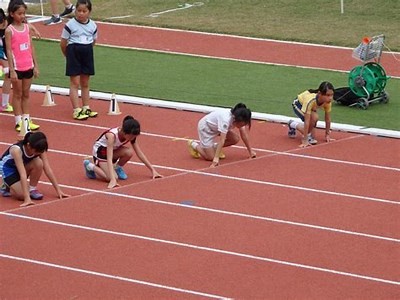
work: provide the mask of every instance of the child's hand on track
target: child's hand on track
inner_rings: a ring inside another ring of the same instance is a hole
[[[305,148],[312,145],[309,143],[308,142],[309,141],[305,142],[304,142],[298,146],[301,148]]]
[[[67,198],[71,196],[72,195],[67,194],[63,192],[60,192],[58,195],[59,199]]]
[[[108,185],[109,190],[110,189],[115,187],[119,187],[120,186],[116,180],[111,180]]]
[[[336,139],[330,138],[330,135],[326,135],[326,142],[328,142],[328,143],[332,141],[336,141],[334,140]]]

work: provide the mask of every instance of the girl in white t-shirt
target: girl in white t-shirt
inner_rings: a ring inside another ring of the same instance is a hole
[[[188,141],[188,145],[190,153],[194,158],[199,158],[201,157],[208,161],[212,161],[211,167],[218,166],[220,158],[225,158],[221,148],[237,144],[241,138],[245,145],[251,158],[255,158],[256,154],[251,148],[246,126],[250,129],[251,125],[251,112],[244,103],[239,103],[231,109],[219,109],[208,114],[199,121],[198,126],[199,142],[191,140]],[[236,127],[239,129],[240,136],[233,131]]]

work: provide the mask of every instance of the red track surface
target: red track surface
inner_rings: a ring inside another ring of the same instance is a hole
[[[54,191],[44,176],[40,188],[47,197],[35,206],[20,209],[18,201],[0,198],[0,299],[155,298],[188,298],[213,296],[250,299],[315,298],[400,299],[400,249],[399,199],[400,140],[335,132],[336,142],[303,149],[298,148],[298,140],[287,139],[285,125],[254,122],[251,132],[252,143],[258,154],[258,159],[245,160],[246,150],[236,147],[226,149],[227,158],[220,167],[210,170],[207,162],[190,158],[186,151],[186,141],[178,138],[196,137],[196,123],[202,114],[121,104],[121,112],[139,117],[144,133],[138,140],[145,153],[165,177],[158,180],[151,180],[145,167],[131,163],[125,168],[130,176],[119,189],[107,190],[105,184],[84,178],[82,158],[90,152],[92,143],[103,128],[118,125],[123,117],[107,116],[108,102],[93,100],[93,105],[101,114],[99,118],[79,123],[70,119],[70,104],[66,97],[56,96],[57,107],[42,107],[43,94],[32,94],[32,114],[48,136],[51,150],[49,156],[59,181],[73,197],[56,201]],[[16,135],[12,128],[12,117],[0,113],[1,128],[0,151],[16,140]],[[207,46],[197,40],[189,42],[190,33],[178,33],[187,35],[184,43],[214,50],[216,44]],[[100,24],[101,43],[111,40],[106,25]],[[158,31],[159,45],[165,33],[169,34],[173,31]],[[217,37],[194,34],[215,41]],[[146,35],[148,41],[157,40],[155,36]],[[62,27],[52,26],[54,32]],[[39,28],[47,36],[46,28]],[[226,46],[226,41],[218,42]]]

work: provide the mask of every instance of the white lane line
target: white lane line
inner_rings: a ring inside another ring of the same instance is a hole
[[[362,163],[334,159],[319,157],[303,154],[298,154],[289,152],[275,151],[266,149],[258,148],[254,148],[255,151],[261,152],[272,153],[282,155],[322,161],[331,162],[341,164],[346,164],[363,167],[381,169],[393,171],[400,172],[400,168],[378,165]],[[35,117],[35,120],[43,121],[47,122],[60,124],[70,126],[75,126],[87,128],[93,128],[97,129],[104,130],[108,129],[108,127],[86,124],[55,120],[43,118],[39,118]],[[176,140],[187,140],[187,139],[180,137],[150,133],[146,132],[142,132],[141,135],[156,137],[165,139]],[[245,147],[241,146],[231,146],[234,148],[245,149]],[[7,145],[11,145],[8,143],[0,142],[0,144]],[[290,151],[299,151],[301,148],[297,148]],[[13,117],[8,114],[4,114],[0,113],[1,115]],[[342,140],[338,140],[334,142],[339,142]]]
[[[54,268],[76,272],[96,276],[107,278],[109,279],[122,281],[136,284],[149,286],[173,291],[178,292],[200,296],[209,298],[220,299],[227,299],[226,297],[185,289],[164,285],[151,282],[145,281],[124,277],[93,271],[72,267],[42,261],[26,258],[9,255],[0,253],[0,257],[7,259],[19,261]]]
[[[26,216],[16,214],[4,213],[0,213],[2,215],[4,215],[46,223],[77,229],[91,231],[137,239],[170,245],[215,253],[260,261],[289,266],[297,268],[333,274],[343,276],[356,278],[371,281],[394,285],[400,285],[399,281],[392,280],[353,273],[340,271],[331,269],[314,266],[275,259],[253,255],[208,247],[178,242],[150,237],[126,233],[79,225],[61,222]]]
[[[95,194],[101,194],[110,196],[136,200],[152,203],[178,207],[186,209],[191,209],[213,213],[237,217],[258,220],[269,222],[301,227],[337,233],[373,239],[382,240],[391,242],[400,243],[400,239],[390,237],[382,236],[359,232],[311,224],[280,219],[248,214],[239,212],[221,210],[217,209],[198,206],[189,206],[184,204],[151,198],[136,196],[113,192],[106,191],[102,191],[79,187],[60,184],[61,187],[83,191]],[[86,195],[78,195],[74,197],[58,200],[21,208],[20,207],[2,212],[0,212],[0,215],[15,212],[25,211],[31,208],[38,207],[38,206],[55,204],[61,201],[68,201],[72,198],[76,199]],[[47,185],[51,185],[51,182],[40,182]]]

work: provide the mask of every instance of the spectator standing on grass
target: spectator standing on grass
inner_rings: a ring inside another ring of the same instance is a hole
[[[95,75],[93,45],[94,47],[97,37],[97,26],[95,22],[90,19],[90,14],[92,10],[92,5],[90,0],[78,0],[76,4],[75,13],[75,17],[66,23],[62,32],[60,45],[62,52],[66,58],[66,76],[70,76],[70,98],[73,108],[73,118],[77,120],[85,120],[90,117],[96,117],[98,113],[91,110],[89,105],[90,93],[89,82],[90,76]],[[82,107],[79,106],[79,86],[81,89]]]
[[[190,154],[194,158],[202,158],[208,161],[212,161],[211,167],[219,166],[219,160],[226,157],[222,152],[222,148],[237,144],[241,137],[246,147],[250,158],[255,158],[256,154],[251,147],[249,137],[245,127],[251,128],[251,112],[244,103],[239,103],[230,109],[218,109],[206,115],[199,121],[198,126],[199,142],[188,140],[188,146]],[[240,138],[234,131],[235,128],[239,129]]]
[[[26,22],[26,15],[27,5],[21,0],[14,0],[9,3],[7,21],[9,25],[6,29],[5,34],[6,51],[9,68],[9,76],[11,80],[13,91],[13,95],[12,100],[15,118],[15,128],[18,132],[21,130],[22,118],[28,120],[28,125],[30,130],[37,130],[40,126],[32,122],[29,112],[29,99],[31,86],[33,77],[39,77],[39,70],[36,58],[35,49],[32,42],[31,33],[32,28]]]
[[[297,129],[303,136],[300,147],[305,147],[319,143],[315,138],[315,130],[319,118],[317,110],[319,108],[324,110],[325,114],[325,138],[328,143],[332,140],[330,136],[331,118],[331,109],[334,92],[334,86],[329,82],[326,81],[321,83],[318,89],[310,89],[303,92],[293,101],[292,105],[295,115],[300,118],[303,123],[292,120],[290,120],[288,125],[289,127],[288,136],[291,138],[295,138]]]
[[[70,0],[63,0],[64,6],[64,10],[60,15],[58,12],[58,3],[57,5],[58,0],[50,0],[50,4],[52,13],[52,16],[48,19],[43,22],[44,25],[52,25],[57,24],[62,22],[61,18],[69,15],[73,13],[75,9],[75,7],[71,2]]]
[[[130,115],[127,115],[122,122],[122,126],[109,129],[101,134],[94,144],[93,149],[93,163],[88,160],[84,160],[84,166],[87,178],[94,179],[98,178],[109,182],[108,188],[112,188],[118,186],[117,179],[126,180],[128,177],[122,167],[133,157],[133,150],[138,157],[152,173],[152,177],[153,179],[162,177],[155,169],[140,148],[137,139],[140,134],[140,123]]]

